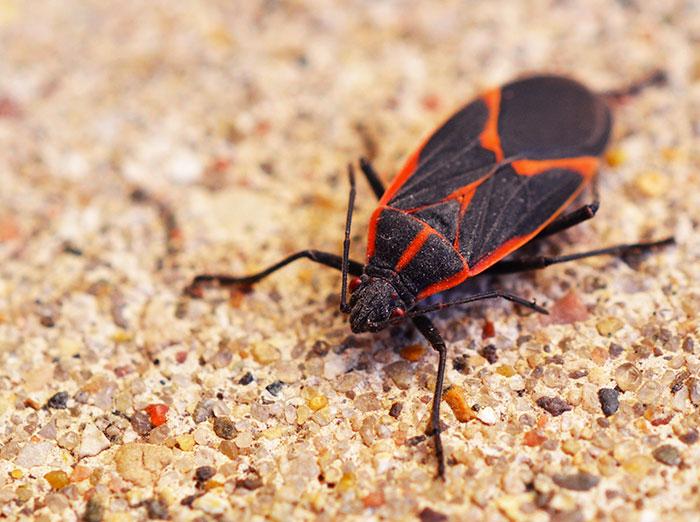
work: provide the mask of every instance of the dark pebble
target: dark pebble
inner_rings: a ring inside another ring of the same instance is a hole
[[[200,466],[195,471],[195,480],[200,483],[204,483],[213,477],[216,473],[216,469],[211,466]]]
[[[599,477],[585,472],[582,472],[568,475],[556,474],[552,478],[554,483],[563,488],[575,491],[587,491],[595,487],[599,482]]]
[[[537,405],[555,417],[560,415],[572,409],[571,405],[570,405],[565,401],[560,398],[556,397],[540,397],[536,402]]]
[[[611,343],[609,347],[609,353],[612,358],[615,358],[622,354],[624,350],[624,348],[620,345],[616,343]]]
[[[271,394],[274,396],[277,396],[283,388],[284,384],[282,381],[278,380],[268,385],[267,385],[265,389]]]
[[[410,438],[405,442],[410,446],[415,446],[425,441],[427,436],[423,435],[418,435]]]
[[[588,375],[588,370],[584,369],[579,369],[573,371],[568,374],[569,378],[574,379],[579,379],[584,377]]]
[[[158,520],[165,520],[169,519],[169,513],[166,504],[160,500],[156,499],[150,499],[146,501],[145,500],[144,504],[146,508],[148,518]]]
[[[255,490],[263,486],[262,480],[258,474],[241,479],[236,480],[236,487],[245,489],[250,490]]]
[[[679,438],[684,444],[689,445],[695,444],[698,441],[699,437],[698,431],[695,429],[691,429],[679,437]]]
[[[618,390],[609,388],[602,388],[598,390],[598,396],[601,406],[603,412],[606,416],[610,416],[617,412],[619,407],[619,394]]]
[[[669,466],[678,466],[681,462],[681,456],[678,450],[672,445],[667,444],[657,447],[652,453],[655,459],[660,462]]]
[[[244,376],[239,379],[238,384],[243,385],[247,385],[253,382],[254,378],[251,372],[247,372]]]
[[[453,359],[453,368],[457,371],[465,375],[469,373],[468,355],[464,354]]]
[[[236,434],[236,431],[233,422],[227,417],[218,417],[214,419],[213,427],[215,434],[221,438],[226,440],[230,440],[234,438]]]
[[[498,361],[497,349],[495,345],[489,344],[480,350],[480,355],[486,359],[490,364],[492,364]]]
[[[694,351],[694,342],[693,338],[689,337],[686,337],[683,342],[682,347],[683,350],[688,353],[693,353]]]
[[[445,514],[438,512],[426,507],[419,514],[419,518],[421,522],[444,522],[448,520],[448,518]]]
[[[153,427],[149,415],[142,411],[137,411],[131,416],[130,421],[132,427],[137,434],[142,436],[146,435],[152,431]]]
[[[403,404],[399,402],[396,402],[392,404],[392,405],[389,412],[389,415],[394,418],[398,418],[399,417],[401,413],[403,408]]]
[[[70,396],[67,392],[62,391],[55,394],[47,401],[47,406],[52,409],[67,409],[67,402]]]
[[[87,502],[85,511],[82,518],[82,522],[101,522],[103,518],[104,512],[104,508],[97,499],[93,497]]]

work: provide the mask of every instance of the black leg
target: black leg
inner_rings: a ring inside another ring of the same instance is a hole
[[[559,217],[543,229],[536,237],[536,239],[544,238],[552,235],[579,224],[594,217],[599,207],[599,201],[594,201],[593,203],[585,205],[565,215]]]
[[[410,317],[420,316],[427,313],[444,309],[453,306],[471,303],[477,301],[495,298],[502,298],[533,310],[540,313],[548,314],[547,310],[539,306],[534,302],[529,301],[521,297],[508,293],[496,291],[492,291],[484,293],[473,295],[466,298],[455,301],[444,303],[440,303],[420,309],[410,311],[408,315]]]
[[[352,217],[356,192],[356,188],[354,170],[352,164],[348,164],[348,173],[350,188],[343,246],[343,254],[341,268],[342,273],[340,310],[344,313],[350,313],[350,307],[347,302],[347,284],[349,265],[349,254]]]
[[[377,199],[381,199],[385,191],[384,185],[380,177],[373,167],[370,162],[367,158],[362,157],[359,161],[360,167],[365,176],[377,198]]]
[[[259,272],[245,276],[238,277],[221,274],[202,274],[195,277],[190,285],[186,288],[186,292],[195,295],[198,288],[209,285],[230,286],[246,286],[254,284],[294,261],[299,259],[306,258],[320,264],[341,270],[343,265],[343,258],[337,255],[321,251],[308,249],[293,254],[285,258],[265,269]],[[353,275],[362,275],[364,266],[360,263],[352,260],[348,260],[348,272]]]
[[[501,274],[518,272],[530,270],[541,269],[551,265],[600,255],[607,255],[620,256],[635,253],[640,253],[654,248],[666,246],[674,244],[674,238],[670,237],[663,240],[652,242],[619,245],[615,246],[581,253],[552,257],[540,256],[528,258],[500,261],[486,271],[490,274]]]
[[[436,456],[438,463],[437,476],[444,479],[445,467],[445,458],[441,439],[440,418],[440,408],[443,392],[443,387],[446,368],[447,352],[446,346],[439,332],[428,317],[422,315],[412,318],[413,322],[417,328],[425,338],[438,353],[439,357],[437,376],[435,387],[431,416],[431,434],[434,440]]]
[[[613,104],[618,104],[624,101],[625,99],[636,96],[645,89],[652,86],[660,86],[666,84],[668,79],[666,73],[662,70],[656,70],[647,76],[622,88],[606,91],[602,93],[603,97]]]

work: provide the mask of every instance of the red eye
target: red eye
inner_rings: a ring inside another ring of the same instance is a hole
[[[361,282],[361,280],[359,277],[355,277],[350,280],[349,285],[348,284],[350,293],[352,293],[357,289]]]
[[[406,313],[404,309],[397,307],[392,311],[391,316],[392,319],[402,318],[406,315],[404,314]]]

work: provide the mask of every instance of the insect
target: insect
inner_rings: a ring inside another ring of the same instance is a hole
[[[376,332],[403,320],[410,320],[438,354],[438,366],[429,431],[434,440],[438,476],[445,477],[445,460],[440,431],[440,409],[447,358],[446,343],[427,314],[453,306],[499,297],[544,314],[546,310],[534,302],[509,293],[495,290],[428,306],[419,304],[427,298],[456,286],[481,273],[502,274],[543,268],[550,265],[598,255],[619,255],[671,244],[674,239],[622,245],[556,257],[506,258],[527,242],[544,238],[592,218],[599,207],[596,200],[566,214],[562,213],[593,180],[610,137],[612,121],[611,104],[639,92],[645,86],[663,83],[663,73],[657,73],[622,90],[597,94],[570,78],[547,75],[529,77],[489,90],[459,110],[431,134],[409,157],[391,184],[386,188],[368,160],[360,160],[361,169],[379,201],[370,221],[365,263],[349,259],[350,233],[356,190],[353,166],[348,166],[350,189],[342,256],[316,250],[302,250],[257,273],[240,277],[217,274],[198,275],[187,289],[195,296],[202,285],[213,284],[224,286],[251,285],[302,257],[342,271],[340,309],[348,314],[352,332]],[[348,274],[355,276],[348,285]]]

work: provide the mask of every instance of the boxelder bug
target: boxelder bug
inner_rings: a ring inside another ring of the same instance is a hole
[[[562,216],[562,211],[572,203],[595,175],[609,139],[612,121],[610,105],[641,90],[645,86],[664,82],[664,74],[658,73],[623,90],[595,94],[576,81],[560,76],[532,76],[486,92],[454,114],[412,153],[388,189],[367,160],[360,160],[361,169],[380,202],[370,221],[365,265],[349,259],[350,231],[356,190],[353,168],[349,166],[350,191],[342,256],[315,250],[302,250],[257,273],[239,278],[226,275],[198,275],[188,289],[194,296],[199,285],[217,283],[224,286],[251,285],[297,259],[305,258],[342,271],[340,309],[348,315],[351,328],[354,333],[379,331],[403,319],[409,319],[438,353],[439,359],[430,426],[438,462],[438,475],[444,477],[445,464],[440,434],[439,413],[447,358],[445,341],[426,314],[445,308],[491,298],[503,298],[542,313],[547,311],[533,302],[509,293],[492,291],[445,303],[422,307],[417,304],[428,297],[453,287],[482,272],[507,273],[543,268],[552,264],[606,254],[614,256],[673,243],[673,238],[655,242],[628,244],[564,256],[503,259],[529,241],[546,237],[592,218],[598,207],[597,200]],[[348,286],[348,272],[355,277]]]

